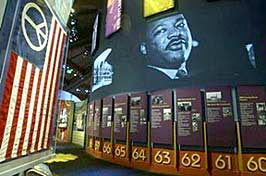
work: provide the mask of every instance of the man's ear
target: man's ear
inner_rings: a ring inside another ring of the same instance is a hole
[[[141,42],[140,47],[139,45],[140,48],[139,49],[141,53],[141,54],[146,55],[148,54],[147,50],[147,46],[145,42]]]

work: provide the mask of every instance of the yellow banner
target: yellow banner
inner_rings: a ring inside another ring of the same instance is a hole
[[[174,0],[144,0],[144,17],[145,17],[156,14],[174,7]]]

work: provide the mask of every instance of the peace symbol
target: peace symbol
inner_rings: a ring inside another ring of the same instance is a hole
[[[28,44],[32,49],[36,51],[40,51],[44,49],[47,43],[48,39],[48,28],[46,19],[41,9],[37,4],[33,3],[29,3],[27,4],[26,4],[22,12],[22,31],[25,38]],[[38,24],[35,23],[27,13],[31,8],[33,8],[38,11],[42,18],[42,22]],[[30,36],[27,30],[26,29],[26,22],[30,24],[31,26],[35,31],[37,38],[37,45],[33,44],[32,41],[29,36]],[[42,30],[43,29],[45,30]]]

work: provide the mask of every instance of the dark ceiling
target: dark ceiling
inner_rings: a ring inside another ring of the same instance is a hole
[[[96,16],[97,10],[100,5],[100,0],[75,0],[73,7],[75,11],[72,16],[70,16],[68,24],[70,31],[73,26],[77,29],[77,36],[78,36],[77,40],[69,44],[68,54],[67,57],[66,65],[64,66],[65,70],[64,84],[63,89],[77,96],[82,100],[88,98],[90,88],[91,80],[92,58],[90,54],[91,42],[93,27],[94,20]],[[75,21],[75,25],[71,25],[71,19]]]

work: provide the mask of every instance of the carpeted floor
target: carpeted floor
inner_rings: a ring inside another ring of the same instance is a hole
[[[98,159],[96,159],[87,154],[84,150],[75,145],[71,144],[65,144],[63,145],[61,144],[57,146],[57,149],[56,153],[58,153],[59,158],[63,156],[65,156],[65,157],[67,161],[70,157],[69,161],[65,162],[55,162],[48,164],[48,165],[55,176],[111,176],[150,176],[148,175],[156,176],[160,174],[158,174],[150,173],[132,169],[123,167],[121,166],[112,164]],[[75,159],[77,155],[78,159]],[[74,159],[76,160],[71,160]]]

